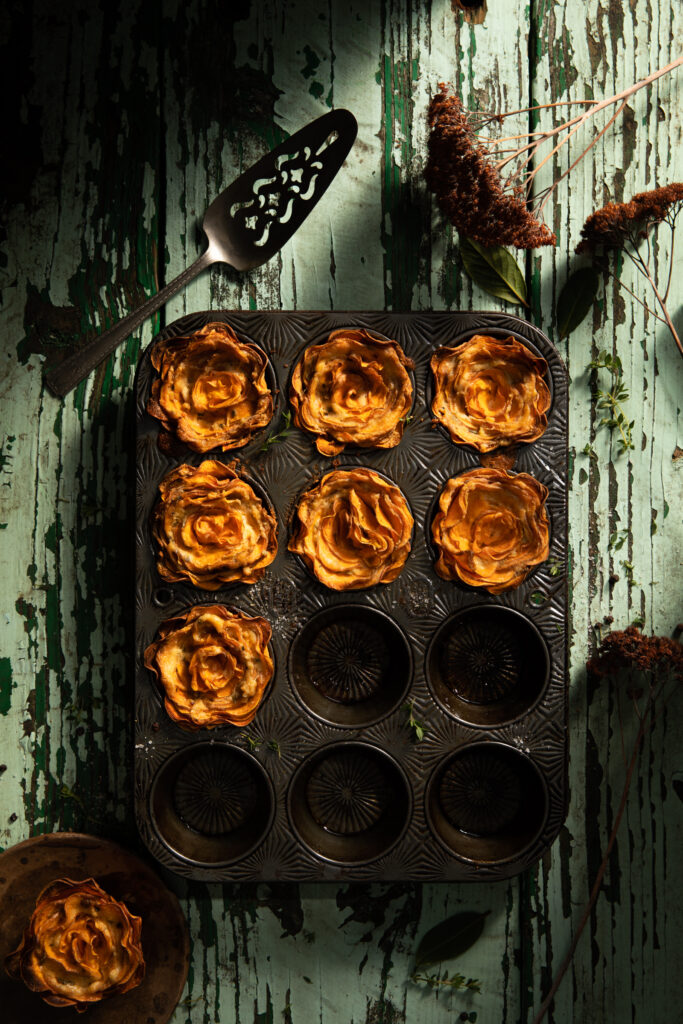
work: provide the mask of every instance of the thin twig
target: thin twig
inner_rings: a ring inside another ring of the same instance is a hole
[[[609,276],[613,278],[616,283],[630,294],[645,310],[649,314],[662,323],[666,325],[668,322],[642,299],[611,270],[607,267],[601,265],[601,269],[605,270]]]
[[[553,190],[577,165],[587,154],[590,150],[621,114],[626,106],[626,101],[624,101],[601,130],[582,152],[578,158],[565,170],[553,184],[552,188],[548,190],[537,211],[539,217],[544,207],[551,195]],[[533,179],[541,165],[534,170],[529,180]]]
[[[683,345],[679,336],[674,326],[665,303],[657,288],[656,284],[649,268],[648,264],[644,262],[643,258],[637,250],[632,239],[632,244],[634,244],[634,252],[626,248],[623,250],[629,257],[637,268],[649,282],[652,288],[664,317],[666,323],[682,356],[683,356]]]
[[[561,101],[504,113],[500,117],[505,117],[577,102],[589,106],[584,112],[545,132],[532,142],[532,132],[518,137],[527,140],[517,150],[494,164],[494,169],[498,174],[507,166],[517,160],[521,161],[515,175],[525,175],[523,183],[528,190],[532,181],[539,171],[567,142],[588,120],[601,110],[615,104],[620,104],[620,109],[584,151],[579,159],[583,158],[624,108],[628,99],[637,92],[673,69],[683,64],[683,55],[674,61],[652,73],[645,78],[614,95],[600,101]],[[532,164],[540,146],[563,132],[567,133],[538,164],[529,173],[525,170]],[[553,184],[551,192],[565,175]],[[495,159],[495,149],[491,152]]]
[[[667,217],[667,222],[671,231],[671,247],[669,257],[669,265],[668,270],[667,283],[663,298],[664,302],[666,302],[668,297],[672,278],[672,274],[674,263],[675,235],[675,225],[676,213],[674,213],[669,221]]]

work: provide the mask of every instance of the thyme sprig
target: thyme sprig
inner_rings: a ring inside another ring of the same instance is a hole
[[[439,974],[427,974],[416,972],[410,977],[413,983],[423,983],[427,985],[432,989],[442,987],[446,987],[455,990],[465,990],[477,993],[481,993],[481,983],[478,979],[468,978],[460,973],[456,973],[449,977],[449,973],[447,970],[443,975]]]
[[[421,742],[429,728],[424,723],[415,718],[414,711],[414,701],[407,701],[402,706],[402,710],[408,713],[407,727],[414,730],[414,737],[417,742]]]
[[[608,389],[600,388],[596,382],[595,391],[597,399],[597,409],[603,410],[604,414],[599,422],[598,426],[606,426],[610,431],[619,430],[618,442],[620,455],[635,448],[632,435],[635,420],[628,421],[621,404],[629,399],[629,392],[623,380],[623,368],[619,356],[611,354],[604,350],[599,353],[598,357],[590,362],[589,368],[595,371],[606,369],[611,374],[611,383]]]
[[[263,452],[267,451],[271,445],[284,442],[291,432],[291,413],[288,409],[282,416],[282,428],[277,432],[270,435],[264,442],[260,449]]]

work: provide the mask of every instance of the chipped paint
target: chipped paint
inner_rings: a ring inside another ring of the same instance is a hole
[[[131,643],[128,493],[131,386],[138,353],[159,326],[188,310],[210,308],[502,308],[461,275],[454,235],[437,213],[422,181],[426,104],[438,80],[453,81],[473,108],[523,108],[533,101],[599,96],[668,61],[683,30],[680,5],[662,5],[654,19],[649,0],[490,4],[485,24],[473,27],[444,0],[351,0],[346,5],[204,0],[155,6],[135,0],[122,13],[101,3],[59,7],[37,0],[7,26],[7,47],[24,44],[17,80],[27,99],[17,115],[23,165],[3,164],[10,202],[2,283],[6,337],[0,458],[0,527],[5,627],[0,655],[0,845],[57,828],[86,829],[136,845],[131,806],[128,652]],[[194,940],[187,992],[172,1024],[267,1022],[341,1024],[445,1024],[472,1010],[480,1022],[529,1020],[569,943],[618,802],[623,771],[620,728],[631,729],[620,694],[609,686],[588,689],[583,666],[594,644],[594,626],[610,614],[620,626],[643,613],[647,626],[668,633],[680,618],[679,589],[670,551],[680,549],[680,363],[668,337],[609,281],[593,315],[560,346],[572,376],[571,436],[570,813],[558,841],[536,869],[511,882],[490,885],[358,886],[325,885],[208,887],[168,878],[183,902]],[[682,973],[668,970],[666,952],[677,947],[682,911],[670,888],[682,838],[676,755],[680,723],[672,706],[649,739],[595,913],[555,1006],[554,1021],[663,1018],[683,1000]],[[219,190],[267,148],[331,105],[349,106],[359,118],[359,138],[339,180],[282,254],[245,276],[219,266],[196,280],[61,404],[40,387],[41,365],[92,335],[187,266],[200,250],[200,216]],[[587,208],[661,182],[680,164],[682,142],[672,80],[634,98],[621,130],[607,135],[559,191],[548,216],[561,238],[557,250],[534,253],[527,265],[532,320],[553,336],[553,307]],[[458,967],[483,983],[480,997],[432,991],[409,983],[415,944],[428,928],[458,909],[490,910],[484,935]],[[620,354],[630,378],[639,451],[617,457],[597,410],[584,367],[602,347]],[[632,586],[606,540],[618,519],[638,586]],[[560,171],[588,140],[578,139],[553,167]],[[551,124],[558,115],[546,111],[531,120]],[[667,241],[662,238],[655,259],[665,261]],[[597,457],[581,454],[589,441]]]

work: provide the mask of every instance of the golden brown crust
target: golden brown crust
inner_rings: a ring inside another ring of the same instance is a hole
[[[431,365],[435,383],[435,394],[432,404],[432,413],[445,426],[454,442],[472,445],[481,452],[489,452],[499,447],[537,440],[547,428],[547,413],[551,402],[549,389],[544,379],[548,364],[515,338],[495,338],[483,335],[476,335],[456,347],[441,347],[432,356]]]
[[[395,580],[400,573],[410,552],[413,520],[409,507],[399,488],[369,469],[336,470],[325,475],[319,484],[303,495],[298,506],[294,533],[289,543],[289,550],[299,554],[308,567],[325,586],[340,591],[364,589],[379,583],[387,584]]]
[[[11,977],[22,980],[31,990],[40,994],[45,1002],[53,1006],[74,1006],[80,1013],[103,998],[127,992],[139,985],[144,977],[145,965],[141,943],[142,918],[130,914],[125,904],[108,895],[93,879],[82,880],[56,879],[41,892],[20,944],[6,959],[6,970]]]
[[[230,582],[256,583],[277,554],[277,523],[248,483],[229,466],[214,460],[205,460],[197,467],[184,464],[171,471],[160,483],[160,498],[152,514],[152,533],[158,549],[157,570],[162,579],[168,582],[188,581],[203,589],[213,591]]]
[[[157,343],[152,352],[152,362],[159,375],[153,382],[147,411],[195,451],[202,453],[219,447],[225,450],[237,448],[246,444],[254,434],[269,424],[273,414],[273,398],[266,380],[267,359],[262,350],[253,344],[240,342],[232,329],[225,323],[211,323],[186,337],[176,337]]]
[[[194,607],[163,623],[159,629],[156,641],[145,649],[144,664],[154,673],[165,692],[165,708],[170,717],[184,728],[194,730],[226,724],[245,726],[253,720],[273,673],[273,662],[268,646],[272,631],[266,619],[230,611],[223,605]]]
[[[401,441],[405,417],[411,408],[413,396],[412,382],[407,370],[414,366],[395,341],[374,338],[365,330],[342,329],[331,332],[327,342],[308,347],[294,369],[290,390],[290,401],[293,411],[295,425],[314,435],[317,448],[324,455],[332,456],[340,453],[348,443],[365,448],[392,448]]]
[[[533,567],[547,559],[549,550],[549,526],[545,503],[548,493],[546,486],[527,473],[511,474],[503,470],[478,468],[449,479],[440,496],[438,511],[432,523],[432,537],[439,554],[435,569],[440,576],[450,580],[458,578],[470,586],[483,587],[493,595],[520,586]]]

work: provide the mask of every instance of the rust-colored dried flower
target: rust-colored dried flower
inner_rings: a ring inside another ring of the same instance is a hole
[[[295,425],[316,436],[315,445],[322,454],[332,456],[340,453],[347,443],[367,448],[391,448],[398,444],[402,435],[404,418],[412,406],[413,389],[408,370],[414,366],[396,342],[375,338],[365,330],[340,329],[332,332],[327,342],[307,348],[294,370],[290,392]]]
[[[651,286],[659,312],[649,306],[633,292],[630,293],[657,319],[668,327],[680,352],[683,357],[683,344],[667,307],[668,297],[673,278],[674,235],[677,216],[683,208],[683,183],[675,183],[637,194],[627,203],[609,203],[589,216],[581,230],[582,240],[576,248],[577,253],[589,252],[595,258],[599,251],[620,248]],[[667,282],[658,286],[650,266],[650,245],[649,232],[661,223],[666,223],[671,231],[671,240],[668,271],[664,273]],[[623,284],[619,277],[613,275],[618,283]]]
[[[609,203],[589,216],[581,231],[582,240],[576,248],[576,253],[593,252],[602,248],[624,248],[627,243],[636,245],[649,228],[662,222],[678,212],[683,201],[683,183],[675,183],[637,194],[629,202],[619,203]]]
[[[131,914],[123,903],[110,896],[91,878],[81,881],[56,879],[41,892],[20,944],[6,959],[6,970],[11,977],[22,980],[33,991],[39,993],[45,1002],[56,1007],[74,1007],[80,1012],[104,998],[127,992],[139,985],[144,977],[145,965],[141,943],[142,919]]]
[[[156,641],[145,649],[144,663],[156,676],[165,693],[165,708],[170,717],[185,729],[194,730],[226,724],[245,727],[253,720],[273,673],[273,662],[268,646],[272,631],[266,619],[228,610],[224,605],[194,606],[160,625]]]
[[[540,438],[547,426],[547,412],[550,406],[550,392],[544,379],[548,364],[514,337],[496,338],[484,335],[476,335],[456,347],[440,347],[431,358],[431,366],[435,382],[435,394],[432,404],[433,415],[446,427],[454,443],[470,444],[483,453],[519,442],[530,442]]]
[[[670,637],[644,634],[638,627],[632,625],[623,630],[613,630],[602,639],[596,655],[587,662],[587,671],[597,679],[615,675],[622,669],[635,669],[656,678],[669,676],[679,682],[683,682],[683,647],[679,641]]]
[[[524,473],[512,474],[504,470],[489,468],[477,468],[449,479],[440,496],[438,510],[432,524],[432,537],[439,556],[435,566],[436,572],[445,579],[459,578],[470,586],[483,587],[494,595],[521,585],[533,567],[547,560],[549,549],[549,526],[545,505],[548,492],[546,487],[532,476]]]
[[[152,362],[159,375],[153,382],[147,411],[195,451],[203,453],[219,447],[225,450],[241,447],[257,432],[267,426],[273,415],[273,398],[266,380],[267,358],[257,346],[239,341],[232,328],[223,323],[211,323],[192,334],[160,342],[152,349]]]
[[[399,488],[369,469],[336,470],[325,475],[319,484],[304,494],[298,506],[294,533],[288,549],[300,555],[308,567],[325,586],[338,591],[365,589],[379,583],[389,584],[400,574],[410,551],[413,520],[409,507]]]
[[[429,188],[437,197],[441,209],[460,233],[486,246],[511,245],[524,249],[555,244],[556,236],[545,224],[536,218],[528,207],[525,186],[502,180],[487,148],[480,142],[470,116],[459,99],[444,83],[440,83],[440,90],[431,100],[428,112],[430,131],[425,179]]]
[[[160,483],[160,499],[152,513],[152,534],[158,548],[157,572],[167,582],[188,581],[205,590],[218,590],[223,584],[233,582],[256,583],[277,554],[277,523],[248,483],[229,466],[214,460],[205,460],[197,468],[185,463],[171,471]]]

